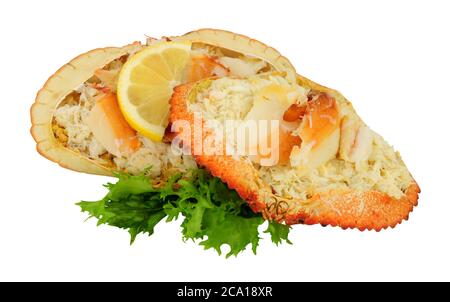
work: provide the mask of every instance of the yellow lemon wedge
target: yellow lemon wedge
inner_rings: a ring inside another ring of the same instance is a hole
[[[160,42],[149,46],[131,57],[124,65],[119,75],[117,91],[118,101],[121,110],[128,123],[136,130],[143,135],[155,141],[161,141],[163,137],[165,129],[168,123],[169,105],[169,101],[174,87],[180,84],[183,78],[183,74],[190,58],[191,42],[170,42]]]

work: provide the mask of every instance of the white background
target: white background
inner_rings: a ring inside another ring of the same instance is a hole
[[[0,83],[1,95],[0,252],[0,280],[145,281],[248,281],[271,280],[284,281],[353,280],[450,280],[449,194],[449,138],[450,22],[448,1],[312,1],[307,3],[296,1],[123,1],[3,1],[0,8],[1,48]],[[257,257],[248,251],[236,258],[225,259],[190,242],[183,243],[177,224],[160,224],[151,238],[140,236],[132,246],[128,245],[128,233],[108,226],[95,227],[95,220],[84,222],[85,216],[74,203],[80,199],[93,200],[101,198],[105,192],[101,185],[110,179],[103,177],[80,174],[62,168],[38,155],[29,132],[29,109],[37,91],[51,74],[74,56],[94,48],[114,45],[119,46],[148,36],[177,35],[202,27],[222,28],[248,35],[275,47],[292,61],[299,73],[342,92],[349,98],[365,121],[398,149],[422,189],[418,206],[407,221],[395,228],[377,233],[317,226],[295,226],[291,233],[292,246],[285,245],[277,248],[266,238],[262,241]]]

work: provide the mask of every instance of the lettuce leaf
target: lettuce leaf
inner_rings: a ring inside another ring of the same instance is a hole
[[[94,202],[82,201],[78,203],[82,211],[98,219],[97,225],[106,224],[128,230],[131,236],[130,243],[133,243],[139,233],[152,235],[157,224],[164,219],[169,222],[182,217],[183,221],[181,225],[184,240],[194,240],[206,249],[212,248],[221,254],[221,247],[225,244],[230,246],[230,251],[225,257],[237,255],[250,244],[255,255],[260,240],[258,228],[264,221],[260,214],[256,214],[252,212],[245,201],[241,199],[235,191],[230,189],[218,178],[212,176],[201,168],[183,176],[175,175],[162,185],[153,185],[148,177],[142,175],[138,176],[123,174],[118,174],[118,182],[105,185],[109,192],[103,199]],[[291,243],[288,238],[289,227],[275,222],[268,222],[268,228],[264,232],[270,234],[273,242],[277,245],[283,242]]]

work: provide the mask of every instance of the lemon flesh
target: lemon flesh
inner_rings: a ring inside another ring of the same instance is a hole
[[[169,101],[174,87],[181,83],[185,68],[190,58],[191,43],[186,41],[181,42],[160,42],[149,46],[131,57],[124,65],[119,75],[117,93],[120,108],[127,122],[136,130],[143,135],[155,141],[161,141],[163,137],[165,129],[168,123],[169,107]]]

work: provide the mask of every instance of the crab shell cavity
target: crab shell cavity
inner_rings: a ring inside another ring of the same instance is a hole
[[[31,108],[30,112],[32,125],[31,129],[31,133],[36,142],[37,151],[46,158],[57,163],[63,167],[77,171],[92,174],[105,175],[110,176],[113,172],[109,169],[80,154],[65,147],[55,138],[52,128],[52,121],[55,110],[64,98],[93,75],[95,70],[103,67],[112,61],[131,52],[136,50],[141,47],[140,43],[134,43],[123,47],[111,47],[95,49],[78,56],[63,66],[52,76],[47,81],[37,94],[35,101]]]
[[[276,193],[271,183],[264,180],[259,173],[257,167],[249,161],[224,154],[211,155],[205,154],[194,154],[197,163],[206,168],[215,176],[219,177],[231,188],[236,190],[242,198],[246,200],[253,211],[262,213],[266,219],[292,224],[300,223],[339,226],[343,228],[356,228],[362,230],[379,230],[395,226],[408,218],[409,214],[417,204],[420,188],[409,173],[399,157],[398,164],[408,176],[405,180],[404,192],[399,196],[390,195],[385,191],[370,186],[363,189],[356,187],[336,187],[335,189],[313,190],[311,194],[304,197],[295,197]],[[174,123],[179,120],[187,121],[194,126],[196,121],[194,112],[190,111],[190,103],[203,85],[199,82],[177,86],[171,100],[170,122]],[[320,93],[324,93],[336,100],[347,113],[356,114],[350,103],[338,92],[315,83],[301,76],[297,76],[297,84]],[[364,134],[366,128],[362,127],[361,134],[354,135],[348,140],[356,142],[355,147],[359,144],[364,145],[366,141]],[[193,148],[194,134],[181,131],[179,137]],[[351,162],[365,158],[367,152],[350,152]],[[203,138],[207,138],[213,132],[205,126],[201,128]],[[333,148],[333,153],[337,153],[338,139]],[[207,125],[206,121],[202,121],[202,125]],[[388,148],[392,148],[385,143]]]
[[[206,28],[189,32],[179,37],[171,38],[175,40],[188,40],[196,44],[196,42],[224,48],[238,53],[243,54],[257,58],[267,62],[274,67],[276,71],[286,72],[286,78],[295,83],[296,74],[295,69],[288,59],[280,54],[277,50],[259,41],[246,36],[228,31]]]
[[[114,60],[127,54],[136,52],[143,46],[138,42],[122,47],[111,47],[95,49],[78,56],[63,66],[51,76],[39,91],[30,111],[32,125],[31,133],[36,143],[37,150],[41,155],[65,168],[85,173],[112,176],[114,168],[104,166],[85,155],[67,148],[55,138],[52,128],[52,123],[54,111],[65,98],[69,94],[79,86],[93,76],[95,71],[103,67]],[[194,42],[214,46],[233,51],[246,56],[258,58],[268,63],[276,70],[282,71],[291,76],[295,75],[295,70],[288,60],[273,48],[248,37],[227,31],[212,29],[203,29],[190,32],[180,37],[171,37],[172,40],[188,40]]]

